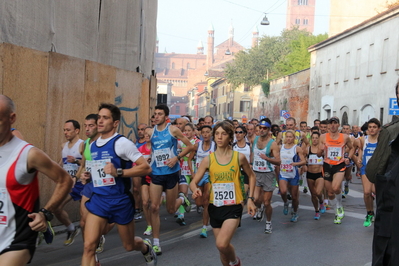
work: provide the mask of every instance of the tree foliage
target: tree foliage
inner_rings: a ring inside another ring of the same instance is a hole
[[[266,80],[273,79],[287,74],[296,72],[310,66],[310,55],[307,50],[308,47],[327,38],[327,34],[314,36],[305,30],[300,30],[296,27],[289,30],[283,30],[280,36],[264,36],[260,39],[259,46],[240,52],[236,54],[233,63],[227,65],[226,72],[226,76],[233,87],[237,87],[241,84],[252,87],[260,84]]]

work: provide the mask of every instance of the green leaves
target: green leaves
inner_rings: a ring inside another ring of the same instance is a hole
[[[310,55],[307,50],[308,47],[327,38],[327,34],[314,36],[305,30],[300,30],[296,27],[289,30],[283,30],[280,36],[263,36],[260,40],[259,46],[237,53],[233,62],[227,65],[226,72],[226,76],[228,80],[235,88],[242,84],[252,87],[261,84],[268,92],[268,80],[273,79],[305,69],[310,67]]]

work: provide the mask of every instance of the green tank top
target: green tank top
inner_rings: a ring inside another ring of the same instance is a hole
[[[91,156],[90,147],[90,137],[89,139],[85,140],[84,145],[85,143],[84,150],[83,154],[86,160],[90,161],[92,160]]]

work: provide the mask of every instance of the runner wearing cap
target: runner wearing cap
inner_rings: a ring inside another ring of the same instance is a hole
[[[262,202],[264,205],[266,217],[265,233],[270,234],[272,233],[272,224],[271,226],[272,211],[271,200],[273,192],[276,186],[274,167],[274,165],[280,165],[280,150],[276,142],[272,139],[270,134],[271,124],[269,118],[261,119],[260,126],[260,135],[255,138],[252,148],[251,160],[256,177],[255,196],[255,204],[260,208]],[[261,220],[263,216],[263,206],[259,213],[261,216],[259,220]]]
[[[317,154],[320,158],[324,151],[324,159],[323,170],[325,182],[325,186],[328,192],[329,201],[336,211],[334,222],[336,224],[341,224],[341,221],[344,217],[344,209],[342,205],[341,185],[344,178],[345,166],[349,164],[349,160],[352,156],[354,151],[352,143],[348,135],[344,134],[338,132],[339,125],[339,118],[335,116],[329,119],[330,131],[320,137],[320,143],[319,150]],[[349,148],[347,158],[345,155],[345,146]]]

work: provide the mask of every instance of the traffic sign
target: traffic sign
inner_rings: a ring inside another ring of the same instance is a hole
[[[284,114],[288,112],[287,110],[280,110],[280,117],[284,117]]]
[[[242,123],[247,123],[247,118],[244,114],[242,117]]]
[[[283,116],[285,119],[289,119],[287,118],[291,117],[290,113],[287,112],[283,114]]]
[[[267,117],[263,115],[261,115],[260,118],[261,121],[263,119]]]
[[[397,99],[395,98],[390,98],[389,101],[389,115],[399,115],[399,107],[397,101]]]
[[[231,121],[232,119],[232,117],[227,117],[229,118],[227,119]]]

